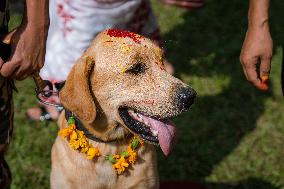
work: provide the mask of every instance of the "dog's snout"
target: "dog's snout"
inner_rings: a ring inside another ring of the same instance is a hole
[[[177,101],[179,108],[183,109],[184,110],[190,109],[189,108],[194,102],[194,100],[197,94],[195,90],[190,87],[183,87],[179,89],[177,95]]]

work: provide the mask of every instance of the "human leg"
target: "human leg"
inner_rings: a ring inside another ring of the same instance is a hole
[[[10,188],[11,180],[11,174],[8,165],[4,159],[4,155],[7,149],[10,142],[10,139],[12,135],[13,127],[13,109],[12,96],[13,84],[11,80],[4,78],[0,76],[0,183],[1,189],[6,189]]]

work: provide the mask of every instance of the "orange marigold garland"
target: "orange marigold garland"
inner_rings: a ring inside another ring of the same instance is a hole
[[[100,155],[99,149],[97,147],[93,147],[92,144],[90,144],[87,138],[84,133],[76,128],[75,121],[74,117],[70,117],[68,120],[68,127],[66,128],[61,129],[58,134],[62,137],[67,139],[69,142],[70,147],[75,150],[77,150],[82,153],[86,154],[87,159],[94,159],[95,157],[99,157]]]
[[[75,121],[74,117],[70,117],[68,120],[68,127],[66,128],[61,129],[58,133],[61,137],[68,140],[71,148],[85,154],[87,159],[95,159],[93,158],[98,157],[101,155],[99,150],[97,147],[93,147],[89,142],[88,138],[85,136],[84,132],[81,131],[76,128]],[[136,162],[138,155],[137,151],[139,147],[141,147],[144,143],[143,141],[138,138],[139,137],[134,136],[131,140],[129,146],[128,144],[127,150],[119,154],[109,155],[106,156],[106,159],[113,164],[113,168],[116,170],[117,174],[121,174],[125,172],[129,166],[134,164]]]
[[[131,141],[126,151],[124,151],[121,153],[120,154],[108,155],[106,159],[112,163],[113,164],[113,168],[117,171],[118,174],[121,174],[126,171],[129,166],[129,164],[133,165],[136,162],[138,154],[137,153],[138,148],[142,146],[144,143],[143,141],[138,138],[139,137],[134,136]]]

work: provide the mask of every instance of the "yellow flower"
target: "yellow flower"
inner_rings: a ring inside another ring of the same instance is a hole
[[[58,132],[58,136],[59,135],[64,138],[68,137],[70,135],[69,128],[64,128],[62,129]]]
[[[99,152],[98,148],[94,148],[92,147],[88,149],[87,154],[87,159],[94,159],[92,158],[96,157],[100,156],[100,152]]]
[[[69,143],[70,147],[75,150],[77,150],[80,146],[80,144],[78,140],[70,140]]]
[[[117,154],[112,156],[114,157],[112,158],[116,159],[120,159],[120,155]]]
[[[84,148],[85,147],[89,147],[89,143],[87,138],[85,136],[81,137],[80,136],[79,134],[78,140],[80,144],[80,147]]]
[[[70,135],[70,140],[76,140],[78,137],[77,133],[75,132],[77,131],[72,131]]]
[[[126,160],[122,155],[119,160],[113,165],[113,167],[117,172],[119,174],[123,173],[129,165]]]
[[[89,145],[88,140],[85,138],[81,138],[80,140],[79,138],[80,146],[80,147],[85,148],[83,147],[88,147]]]
[[[137,152],[133,150],[132,149],[132,148],[128,146],[128,152],[129,156],[128,159],[129,163],[134,164],[137,159]]]
[[[76,129],[76,125],[72,122],[67,128],[63,128],[57,133],[64,138],[68,138],[66,139],[69,140],[69,144],[72,149],[77,150],[82,153],[86,154],[87,158],[88,159],[92,159],[96,157],[99,157],[100,155],[99,149],[97,147],[93,147],[91,143],[89,143],[89,139],[85,136],[84,132]],[[138,157],[137,148],[141,147],[144,143],[144,141],[137,137],[133,137],[129,144],[127,148],[127,151],[124,151],[120,154],[111,155],[107,158],[112,164],[113,162],[113,167],[117,172],[117,174],[121,174],[126,171],[126,168],[128,168],[130,164],[134,164],[137,160]]]
[[[83,131],[77,130],[78,137],[81,138],[86,138],[86,137]]]
[[[82,147],[80,151],[80,152],[85,153],[89,150],[89,146],[85,146],[87,147]]]
[[[76,130],[76,125],[75,124],[70,124],[72,125],[69,125],[68,129],[71,131],[69,132],[74,131]]]

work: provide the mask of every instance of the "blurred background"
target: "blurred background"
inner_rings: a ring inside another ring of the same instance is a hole
[[[270,92],[264,93],[256,90],[244,78],[239,60],[239,54],[246,31],[248,2],[244,0],[208,0],[205,6],[197,11],[190,11],[168,6],[153,0],[153,6],[159,21],[164,39],[168,58],[174,65],[176,72],[176,76],[192,86],[198,93],[198,97],[192,109],[174,120],[179,132],[179,139],[171,156],[165,158],[159,149],[157,149],[159,157],[159,173],[162,181],[187,181],[200,183],[208,188],[225,189],[233,188],[242,189],[271,189],[284,188],[284,102],[280,84],[280,79],[282,56],[282,50],[284,42],[284,0],[271,0],[271,30],[275,46],[272,66],[271,87]],[[57,133],[56,123],[37,123],[29,121],[25,114],[26,109],[36,104],[33,79],[27,79],[21,82],[17,82],[18,93],[14,93],[15,113],[15,133],[7,157],[13,176],[12,189],[42,189],[49,188],[50,159],[50,150]],[[16,27],[21,21],[22,8],[17,0],[12,0],[10,29]]]

